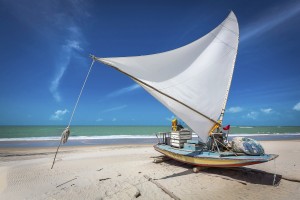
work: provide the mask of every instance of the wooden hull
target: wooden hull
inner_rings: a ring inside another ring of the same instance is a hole
[[[216,167],[237,167],[249,165],[257,164],[270,161],[278,157],[278,155],[271,154],[267,154],[260,156],[228,156],[222,157],[217,153],[212,152],[188,151],[181,149],[173,148],[167,145],[155,145],[154,148],[159,152],[172,159],[182,162],[197,166]]]

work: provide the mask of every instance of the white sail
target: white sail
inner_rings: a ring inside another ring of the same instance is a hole
[[[179,117],[204,141],[205,141],[211,128],[216,124],[219,117],[226,104],[228,92],[230,85],[236,57],[238,45],[239,31],[237,20],[235,15],[232,11],[222,23],[209,33],[201,38],[187,45],[177,49],[161,53],[142,56],[105,58],[94,58],[97,60],[115,68],[133,79],[170,110]]]

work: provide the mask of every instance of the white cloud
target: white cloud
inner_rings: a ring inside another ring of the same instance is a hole
[[[52,116],[51,114],[50,120],[62,120],[64,115],[69,112],[67,109],[63,109],[65,110],[59,110],[55,111],[55,112]]]
[[[261,113],[262,112],[266,114],[268,114],[272,112],[272,109],[271,108],[267,108],[265,109],[261,109]]]
[[[77,0],[59,1],[55,0],[53,1],[27,1],[29,2],[21,1],[17,2],[9,1],[4,1],[4,7],[8,8],[11,14],[23,24],[35,31],[35,35],[39,34],[45,38],[49,38],[49,43],[51,43],[51,48],[55,47],[54,55],[48,55],[51,56],[55,56],[56,60],[52,79],[50,81],[49,90],[53,97],[58,102],[62,100],[58,89],[62,78],[70,62],[71,57],[77,54],[73,52],[77,50],[82,51],[83,49],[79,42],[85,42],[84,34],[83,36],[79,23],[90,17],[89,10],[90,3],[85,1]],[[65,9],[59,9],[62,7],[66,7],[70,8],[69,10]]]
[[[58,87],[60,83],[61,78],[63,77],[64,73],[66,70],[70,60],[70,56],[67,55],[63,61],[61,61],[60,66],[54,78],[51,82],[50,87],[49,89],[53,96],[56,101],[59,102],[61,101],[61,97],[58,91]]]
[[[252,37],[253,36],[264,33],[264,32],[268,31],[277,26],[296,16],[300,13],[300,2],[295,2],[297,3],[292,3],[287,6],[283,7],[280,8],[281,11],[277,12],[273,12],[273,15],[270,15],[271,12],[264,12],[268,14],[266,16],[262,16],[261,19],[247,27],[243,32],[246,34],[242,34],[240,41],[243,41],[248,39]]]
[[[82,13],[84,9],[78,9],[80,7],[76,1],[70,1],[69,3],[75,13],[75,15],[71,17],[66,17],[66,14],[64,13],[57,15],[58,17],[55,21],[60,23],[55,23],[54,29],[64,30],[64,34],[61,35],[61,40],[65,41],[64,44],[60,45],[60,50],[57,51],[57,58],[55,68],[56,68],[56,72],[52,81],[49,88],[54,98],[57,102],[61,102],[61,97],[58,89],[60,85],[61,80],[64,76],[65,72],[69,66],[71,59],[77,57],[75,58],[81,57],[75,51],[84,51],[79,41],[83,41],[85,40],[81,32],[80,27],[76,23],[76,18],[86,17]]]
[[[119,110],[123,109],[127,107],[127,105],[121,105],[123,106],[119,106],[107,109],[102,111],[102,113],[105,113]]]
[[[252,111],[246,115],[246,117],[252,119],[256,119],[258,117],[258,113],[254,111]]]
[[[50,88],[49,88],[54,98],[57,102],[60,102],[61,101],[61,97],[58,91],[58,89],[61,80],[64,75],[65,72],[69,65],[72,55],[73,49],[81,51],[84,50],[79,46],[79,42],[74,40],[66,40],[66,44],[61,46],[61,54],[64,56],[60,56],[60,59],[56,65],[57,71],[52,81],[51,80]]]
[[[112,119],[113,123],[114,122],[118,120],[115,118]]]
[[[128,87],[123,88],[119,90],[113,92],[107,95],[107,97],[115,97],[119,96],[123,94],[126,94],[127,93],[141,88],[141,86],[137,84],[134,84]]]
[[[231,107],[226,111],[229,113],[237,113],[242,111],[243,109],[240,107]]]
[[[75,25],[67,27],[67,29],[72,35],[81,36],[81,32],[79,27],[77,26],[73,26]]]
[[[300,111],[300,102],[298,102],[293,108],[293,110]]]
[[[66,46],[70,48],[75,49],[79,51],[83,51],[83,48],[81,48],[78,41],[72,40],[68,40],[65,42],[67,42]]]
[[[99,118],[95,121],[99,122],[104,120],[105,119]]]

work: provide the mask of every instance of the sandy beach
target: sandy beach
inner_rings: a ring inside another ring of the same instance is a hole
[[[236,169],[209,168],[193,174],[192,166],[171,160],[160,163],[153,163],[153,157],[160,156],[151,145],[115,145],[62,147],[58,155],[54,169],[50,169],[56,148],[0,148],[0,199],[130,199],[276,199],[299,199],[300,193],[300,141],[296,140],[289,141],[261,141],[267,153],[272,153],[280,155],[275,161]],[[273,182],[274,173],[277,174],[274,187]]]

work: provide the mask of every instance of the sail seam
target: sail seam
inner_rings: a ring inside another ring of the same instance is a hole
[[[225,26],[226,25],[220,24],[221,26],[230,32],[236,35],[237,37],[239,34]]]
[[[184,84],[189,81],[190,81],[191,78],[195,76],[192,76],[183,81],[179,82],[176,84],[171,85],[158,89],[161,91],[171,88],[173,88],[177,86],[178,85]],[[215,63],[220,60],[224,57],[231,53],[233,51],[229,49],[228,52],[227,52],[221,57],[216,61],[215,62]],[[211,65],[213,65],[212,63]]]
[[[225,45],[233,50],[237,50],[237,49],[233,47],[219,38],[218,36],[211,32],[210,34],[212,35],[218,40]]]

